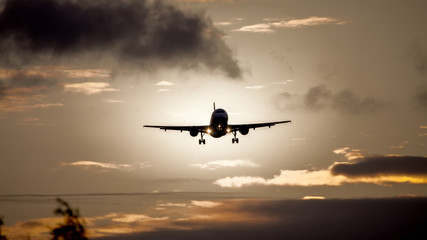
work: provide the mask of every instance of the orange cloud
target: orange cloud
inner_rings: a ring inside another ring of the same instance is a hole
[[[9,112],[7,113],[16,112],[23,112],[35,109],[43,109],[55,107],[64,107],[63,103],[59,102],[52,103],[46,102],[47,95],[39,93],[47,90],[47,86],[35,86],[31,87],[15,87],[6,89],[4,95],[0,100],[0,112]]]
[[[98,94],[104,92],[111,92],[118,91],[118,89],[112,88],[111,88],[109,83],[105,82],[84,82],[82,83],[69,83],[64,85],[64,90],[70,92],[79,93],[83,93],[86,95]]]
[[[393,183],[427,184],[427,157],[422,157],[391,155],[372,155],[363,153],[357,149],[351,149],[347,147],[335,149],[333,152],[336,154],[344,155],[348,162],[336,162],[327,169],[315,170],[281,170],[280,174],[276,175],[272,178],[268,179],[257,176],[240,176],[228,177],[216,180],[214,184],[222,187],[233,188],[238,188],[255,185],[276,186],[338,186],[347,183],[371,183],[379,185]]]
[[[9,79],[19,77],[30,77],[53,78],[105,78],[111,76],[111,71],[106,69],[75,69],[65,66],[60,66],[49,65],[45,66],[29,66],[23,67],[19,69],[12,69],[0,68],[0,79]]]
[[[285,186],[316,186],[325,185],[336,186],[340,185],[345,181],[345,177],[339,176],[332,176],[328,170],[311,171],[307,170],[281,170],[280,175],[275,175],[272,179],[267,179],[260,177],[252,177],[248,176],[240,177],[229,177],[221,179],[215,181],[214,184],[218,185],[222,187],[226,187],[233,188],[231,187],[239,188],[244,186],[259,185],[263,185],[270,186],[268,185]]]

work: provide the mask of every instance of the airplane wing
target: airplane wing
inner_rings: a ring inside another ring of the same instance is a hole
[[[168,130],[184,131],[193,131],[198,133],[200,132],[207,133],[208,125],[194,126],[162,126],[148,125],[144,125],[144,127],[151,128],[159,128],[159,129],[167,131]]]
[[[251,129],[255,130],[256,128],[265,127],[270,127],[275,125],[277,124],[288,123],[292,122],[289,120],[287,121],[269,122],[262,123],[244,124],[229,124],[230,129],[232,132],[237,131],[244,129]]]

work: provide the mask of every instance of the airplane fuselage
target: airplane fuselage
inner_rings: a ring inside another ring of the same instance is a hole
[[[214,110],[211,116],[210,122],[210,126],[208,132],[212,137],[217,138],[221,137],[227,134],[230,130],[228,127],[228,116],[227,112],[223,109],[219,108]]]

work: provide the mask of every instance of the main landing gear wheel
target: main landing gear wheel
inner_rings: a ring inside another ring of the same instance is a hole
[[[239,139],[236,137],[237,133],[235,130],[233,133],[234,138],[233,136],[232,143],[234,144],[235,143],[239,143]]]
[[[199,144],[200,146],[203,142],[204,146],[206,142],[204,138],[203,140],[204,133],[202,131],[201,133],[200,136],[201,134],[201,139],[199,139]]]

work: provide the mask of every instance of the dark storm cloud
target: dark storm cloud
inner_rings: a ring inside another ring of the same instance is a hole
[[[174,239],[178,240],[183,239],[187,240],[198,239],[214,240],[243,239],[273,239],[369,239],[423,239],[427,237],[427,225],[425,218],[427,211],[427,198],[393,198],[391,199],[356,199],[315,200],[252,201],[248,200],[233,201],[232,206],[225,204],[224,209],[219,207],[208,210],[205,214],[215,216],[224,215],[224,220],[211,222],[207,220],[179,221],[180,227],[189,230],[159,229],[155,231],[129,234],[119,234],[114,236],[95,238],[96,239],[125,239],[129,240],[138,239]],[[237,216],[238,222],[232,217]],[[245,218],[251,219],[245,223]]]
[[[388,176],[393,175],[414,176],[427,175],[427,157],[407,156],[373,156],[371,157],[366,157],[358,159],[353,162],[345,163],[335,163],[330,169],[332,175],[343,175],[350,178],[367,177]]]
[[[1,62],[4,66],[18,66],[36,64],[55,64],[65,61],[75,64],[91,64],[98,63],[135,69],[151,69],[159,67],[179,67],[189,69],[197,69],[202,66],[212,70],[220,70],[232,78],[237,78],[241,77],[241,71],[236,61],[232,56],[232,51],[226,45],[222,38],[222,33],[214,27],[212,21],[206,15],[187,12],[159,1],[116,0],[112,1],[106,0],[91,1],[85,0],[9,0],[4,2],[3,10],[0,15],[0,48],[3,54],[3,58]]]
[[[329,107],[343,114],[361,114],[374,113],[380,110],[386,106],[385,102],[370,97],[362,98],[358,96],[348,89],[338,92],[334,93],[325,86],[324,85],[321,85],[310,88],[304,96],[304,106],[311,110],[316,110],[321,109],[325,107]]]

